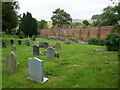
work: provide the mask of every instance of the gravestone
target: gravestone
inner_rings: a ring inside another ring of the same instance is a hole
[[[40,42],[39,45],[40,48],[44,48],[44,42]]]
[[[18,40],[18,45],[22,45],[22,41],[20,40]]]
[[[8,72],[12,74],[14,74],[16,70],[16,57],[14,53],[12,52],[11,52],[7,55],[6,62],[6,72]]]
[[[16,50],[16,46],[14,44],[12,47],[12,50]]]
[[[49,45],[47,42],[44,42],[44,48],[47,49]]]
[[[11,44],[14,44],[14,40],[12,38],[10,41]]]
[[[40,55],[39,46],[38,45],[34,45],[33,48],[33,55],[38,56]]]
[[[26,41],[26,45],[29,46],[30,46],[30,43],[27,39]]]
[[[33,35],[32,38],[33,41],[35,41],[35,35]]]
[[[55,49],[60,50],[61,48],[61,44],[60,43],[56,43],[55,48]]]
[[[48,58],[52,58],[55,59],[56,58],[55,55],[55,49],[52,47],[48,47],[47,50],[47,54]]]
[[[28,61],[28,79],[35,80],[37,82],[44,83],[49,80],[48,78],[44,77],[44,71],[43,64],[43,60],[41,60],[37,58],[29,58]]]
[[[2,41],[2,48],[6,48],[6,42],[4,41]]]
[[[38,42],[34,42],[36,43],[34,44],[39,46],[40,43]]]
[[[65,38],[65,44],[70,44],[70,42],[69,38]]]

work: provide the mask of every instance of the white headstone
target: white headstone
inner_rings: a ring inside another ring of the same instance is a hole
[[[28,61],[28,72],[29,76],[28,79],[34,80],[41,83],[46,83],[44,82],[48,81],[48,78],[45,78],[44,75],[43,64],[43,60],[41,60],[37,58],[29,58]]]

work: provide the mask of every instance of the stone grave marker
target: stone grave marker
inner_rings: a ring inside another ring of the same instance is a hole
[[[18,40],[18,45],[22,45],[22,41],[20,40]]]
[[[56,58],[55,55],[55,49],[52,47],[48,47],[47,50],[47,54],[48,58],[52,58],[55,59]]]
[[[32,38],[33,41],[35,41],[35,35],[33,35]]]
[[[16,50],[16,46],[14,44],[12,47],[12,50]]]
[[[49,80],[48,78],[44,77],[44,73],[43,60],[41,60],[37,58],[29,58],[28,61],[28,79],[35,80],[37,82],[44,83]]]
[[[60,50],[61,48],[61,44],[60,43],[56,43],[55,48],[55,49]]]
[[[33,55],[38,56],[40,56],[39,46],[38,45],[34,45],[33,48]]]
[[[6,72],[8,72],[12,74],[14,74],[16,70],[16,55],[12,52],[11,52],[7,55],[6,62]]]
[[[39,45],[40,48],[43,48],[44,46],[44,42],[40,42]]]
[[[10,41],[11,44],[14,44],[14,40],[12,38]]]
[[[44,42],[44,48],[47,49],[49,45],[47,42]]]
[[[6,48],[6,41],[2,41],[2,48]]]
[[[26,46],[30,46],[30,44],[29,40],[26,40]]]
[[[38,42],[34,42],[36,43],[34,44],[39,46],[40,43]]]

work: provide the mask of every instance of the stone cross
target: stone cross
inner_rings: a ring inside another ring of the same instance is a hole
[[[14,40],[12,38],[10,41],[11,44],[14,44]]]
[[[61,48],[61,44],[60,43],[56,43],[55,48],[55,49],[60,50]]]
[[[4,41],[2,41],[2,48],[6,48],[6,42]]]
[[[56,58],[55,55],[55,49],[53,47],[49,47],[48,49],[47,47],[47,54],[48,58],[52,58],[55,59]]]
[[[14,44],[12,47],[12,50],[16,50],[16,46]]]
[[[12,52],[11,52],[7,55],[6,62],[6,72],[8,72],[12,74],[14,74],[16,70],[16,55]]]
[[[18,45],[22,45],[22,41],[20,40],[18,40]]]
[[[37,82],[44,83],[49,80],[48,78],[44,77],[44,71],[43,64],[43,60],[41,60],[37,58],[29,58],[28,61],[28,79],[35,80]]]
[[[34,45],[33,48],[33,55],[38,56],[40,56],[39,46],[38,45]]]

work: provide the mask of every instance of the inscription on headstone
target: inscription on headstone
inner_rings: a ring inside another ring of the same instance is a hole
[[[12,74],[14,74],[16,70],[16,57],[14,53],[12,52],[11,52],[7,55],[6,62],[6,72],[8,72]]]
[[[44,82],[48,81],[48,78],[44,77],[44,73],[43,64],[43,60],[41,60],[37,58],[29,58],[28,61],[28,76],[29,74],[28,79],[34,80],[41,83],[46,83]]]

